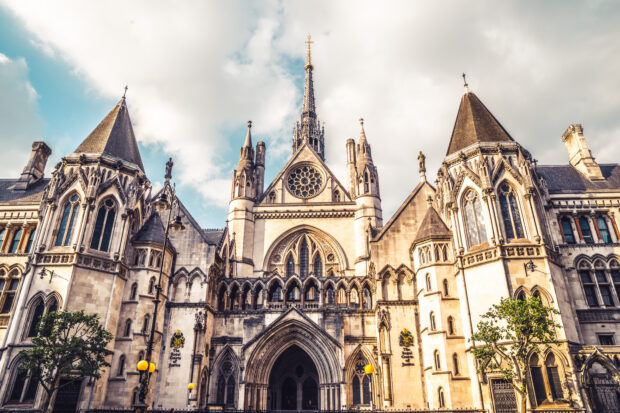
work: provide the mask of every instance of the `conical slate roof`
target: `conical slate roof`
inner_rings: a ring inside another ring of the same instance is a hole
[[[134,133],[124,96],[113,109],[79,146],[73,153],[99,154],[103,154],[129,162],[137,166],[144,172],[144,168]]]
[[[418,242],[434,237],[443,238],[451,236],[451,233],[435,209],[431,205],[428,209],[421,223],[413,243]]]
[[[156,243],[163,244],[165,237],[165,231],[163,223],[158,213],[152,213],[151,215],[143,225],[136,233],[133,237],[133,242],[151,242]]]
[[[504,128],[479,99],[476,95],[468,90],[463,96],[460,105],[456,119],[450,142],[446,155],[455,153],[477,142],[514,142],[512,138]]]

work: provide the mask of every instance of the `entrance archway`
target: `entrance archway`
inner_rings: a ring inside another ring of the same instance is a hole
[[[257,337],[244,346],[243,352],[247,360],[245,367],[244,399],[243,408],[247,410],[269,410],[276,406],[283,406],[282,394],[292,394],[290,382],[283,390],[284,379],[289,376],[296,383],[295,398],[283,405],[296,405],[293,410],[302,409],[304,403],[297,404],[297,398],[310,400],[310,409],[335,410],[341,407],[342,365],[342,349],[337,341],[323,331],[311,320],[293,307],[275,321]],[[295,370],[298,365],[302,365],[301,381]],[[299,362],[291,368],[292,360]],[[276,377],[279,371],[284,377]],[[313,400],[315,392],[316,393],[316,404]],[[304,398],[304,388],[306,393]]]
[[[270,373],[269,379],[268,396],[268,406],[273,410],[319,410],[318,373],[315,364],[305,351],[295,345],[290,347],[281,354],[276,361]]]

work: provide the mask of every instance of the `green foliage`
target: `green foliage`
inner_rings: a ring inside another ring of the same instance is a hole
[[[48,395],[48,402],[54,391],[58,390],[61,377],[101,377],[101,368],[111,366],[105,359],[111,353],[106,347],[113,336],[100,325],[97,315],[88,315],[81,311],[75,312],[51,312],[42,316],[37,328],[37,336],[32,339],[33,347],[19,352],[23,362],[20,368],[29,372],[43,387]]]
[[[489,311],[483,315],[471,340],[475,343],[474,355],[479,362],[479,371],[484,374],[490,371],[501,372],[505,380],[509,381],[522,397],[527,393],[526,381],[528,365],[528,359],[533,352],[541,352],[553,344],[557,344],[556,329],[560,327],[554,320],[553,316],[559,314],[558,310],[543,305],[538,297],[530,297],[524,300],[502,299],[499,304],[493,305]]]

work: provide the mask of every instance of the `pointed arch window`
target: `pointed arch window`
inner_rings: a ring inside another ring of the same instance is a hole
[[[125,323],[124,337],[130,337],[131,333],[132,324],[132,320],[131,319],[127,319]]]
[[[427,274],[426,277],[426,287],[427,291],[430,291],[432,288],[431,282],[431,278],[429,274]]]
[[[149,333],[149,331],[150,315],[148,314],[146,315],[145,315],[142,328],[142,333],[145,334]]]
[[[306,238],[304,238],[301,243],[299,256],[300,266],[300,276],[303,277],[307,276],[309,271],[309,251],[308,244]]]
[[[450,335],[454,335],[455,333],[455,329],[454,318],[451,316],[449,316],[448,319],[448,332]]]
[[[549,353],[544,360],[544,366],[541,362],[539,355],[534,354],[530,360],[530,375],[534,392],[534,402],[536,406],[540,406],[543,402],[563,399],[564,395],[562,387],[562,383],[556,356],[552,353]]]
[[[293,275],[294,275],[294,266],[295,268],[294,260],[292,256],[293,255],[289,255],[286,265],[286,276],[289,277]]]
[[[137,283],[133,283],[131,287],[130,294],[129,300],[135,300],[137,295],[137,287],[138,287]]]
[[[325,293],[325,303],[328,305],[334,305],[335,303],[335,295],[333,287],[330,285],[326,288]]]
[[[79,209],[79,198],[77,194],[74,194],[65,204],[63,208],[59,227],[55,243],[55,246],[67,246],[71,243],[71,238],[74,226]]]
[[[441,366],[440,353],[438,350],[435,350],[434,355],[434,359],[435,369],[437,370],[441,370]]]
[[[106,252],[108,251],[110,239],[112,234],[116,211],[114,202],[110,199],[106,199],[100,207],[98,212],[90,247],[92,249],[98,250]]]
[[[225,359],[221,364],[218,372],[216,400],[217,404],[230,406],[234,405],[235,399],[235,390],[236,384],[235,380],[236,372],[231,359],[230,354],[227,354]]]
[[[445,397],[444,393],[443,388],[440,387],[438,390],[438,403],[440,408],[445,408]]]
[[[368,193],[369,191],[369,186],[370,182],[368,170],[365,170],[364,175],[364,193]]]
[[[448,283],[447,279],[444,279],[443,282],[444,296],[449,296],[449,290]]]
[[[282,300],[282,289],[279,284],[275,284],[270,288],[269,295],[269,301],[272,302],[281,302]]]
[[[362,292],[363,290],[363,308],[366,309],[371,309],[373,304],[372,303],[372,295],[370,290],[368,286],[364,286]]]
[[[149,294],[153,294],[155,289],[155,281],[156,283],[155,277],[153,277],[149,280],[148,293]]]
[[[364,368],[368,363],[366,359],[361,355],[355,364],[355,368],[351,382],[353,399],[353,405],[359,406],[362,405],[370,405],[371,401],[371,381],[369,376],[365,372]]]
[[[478,195],[475,191],[471,190],[464,195],[464,218],[467,235],[468,245],[470,247],[484,243],[488,241],[485,224],[485,220],[483,215],[481,203]]]
[[[323,268],[321,256],[317,253],[314,260],[313,269],[315,276],[320,277],[324,276],[323,275]]]
[[[429,316],[430,328],[431,331],[435,331],[436,329],[436,323],[435,316],[434,312],[431,311]]]
[[[14,233],[12,241],[10,245],[9,253],[16,253],[18,249],[22,236],[23,232],[23,228],[20,228]]]
[[[521,216],[518,207],[514,189],[506,183],[503,183],[499,188],[499,194],[500,208],[505,231],[506,239],[525,238]]]
[[[341,286],[338,290],[337,301],[338,299],[338,306],[341,307],[347,307],[347,297],[346,290]]]
[[[14,373],[12,382],[10,384],[10,392],[6,403],[17,404],[33,404],[38,388],[38,383],[36,379],[32,378],[30,372],[22,370],[19,365],[13,369]]]
[[[305,301],[308,302],[313,302],[318,300],[318,296],[317,287],[313,284],[311,284],[305,288]]]
[[[48,303],[48,307],[47,312],[49,313],[58,311],[58,302],[56,298],[52,298],[50,302]]]
[[[300,290],[298,286],[297,285],[293,285],[288,288],[287,293],[287,302],[296,302],[300,301]]]
[[[119,359],[117,374],[117,376],[122,376],[124,375],[125,367],[125,355],[121,355]]]
[[[30,323],[27,334],[27,337],[35,337],[37,334],[37,328],[40,321],[45,311],[45,307],[43,302],[40,298],[35,304],[33,308],[32,316],[30,320]]]

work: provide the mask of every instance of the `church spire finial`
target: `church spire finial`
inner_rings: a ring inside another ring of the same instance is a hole
[[[471,91],[467,82],[466,77],[466,73],[462,73],[462,75],[464,82],[464,86],[465,92],[466,94],[471,92]]]
[[[123,99],[127,98],[126,97],[126,95],[128,88],[128,87],[126,84],[124,88],[124,92],[122,98]]]
[[[311,40],[311,36],[309,33],[307,36],[307,39],[305,43],[307,45],[306,64],[305,68],[312,68],[311,53],[311,44],[314,42]]]
[[[247,124],[248,124],[248,130],[246,136],[245,142],[244,143],[244,147],[247,147],[251,148],[252,147],[251,132],[252,122],[250,119]]]

